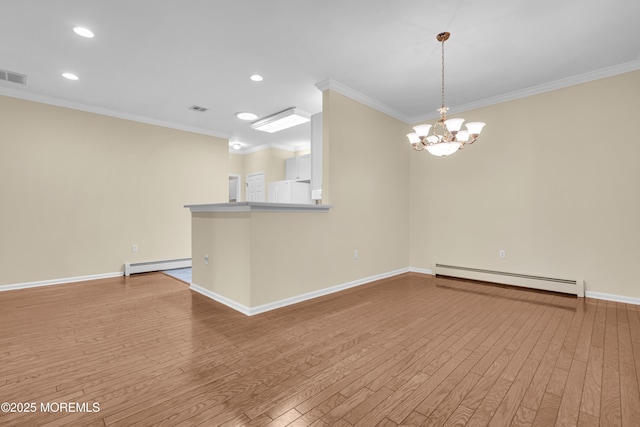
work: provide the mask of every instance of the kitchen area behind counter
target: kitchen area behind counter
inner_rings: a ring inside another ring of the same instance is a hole
[[[236,186],[230,187],[229,202],[247,201],[254,202],[313,204],[322,199],[322,187],[323,183],[322,172],[323,164],[322,131],[322,113],[318,113],[311,116],[310,124],[299,125],[306,128],[309,133],[309,138],[293,148],[276,145],[266,145],[245,150],[229,152],[229,177],[234,183],[238,181],[240,190],[236,192]]]

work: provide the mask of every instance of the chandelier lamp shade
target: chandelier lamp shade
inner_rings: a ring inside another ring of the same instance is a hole
[[[442,86],[441,97],[442,101],[441,106],[437,111],[441,114],[435,125],[427,124],[421,124],[413,127],[414,132],[407,134],[410,143],[416,151],[422,151],[426,149],[430,154],[440,157],[451,155],[468,144],[474,144],[486,123],[479,122],[470,122],[465,125],[466,129],[462,130],[462,126],[465,120],[462,118],[447,118],[447,111],[449,110],[445,105],[444,72],[444,43],[450,36],[450,32],[442,32],[435,37],[442,45]]]

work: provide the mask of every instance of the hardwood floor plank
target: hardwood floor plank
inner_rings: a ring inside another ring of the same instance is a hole
[[[429,421],[428,425],[439,426],[443,424],[449,419],[459,406],[468,393],[470,392],[481,377],[477,374],[469,372],[443,400],[439,404],[429,415]],[[422,404],[415,410],[422,410],[426,413],[429,409],[421,409]]]
[[[617,308],[617,323],[618,347],[619,365],[624,364],[632,366],[635,364],[629,324],[626,309]]]
[[[401,427],[418,427],[424,424],[427,419],[428,418],[419,413],[414,411],[405,418],[401,424],[398,425]]]
[[[376,423],[376,427],[397,427],[397,425],[396,423],[391,421],[387,418],[385,418],[382,420],[377,424]]]
[[[603,354],[604,350],[602,348],[592,347],[590,351],[582,394],[580,412],[599,418],[600,414],[600,408],[602,385],[603,359]]]
[[[536,360],[542,360],[546,352],[548,347],[556,333],[559,327],[563,317],[567,310],[558,309],[553,307],[552,316],[536,344],[530,353],[529,357]]]
[[[375,392],[365,387],[349,397],[350,398],[344,397],[343,401],[333,408],[327,413],[322,415],[322,421],[330,425],[331,425],[337,422],[348,413],[366,400],[370,396]]]
[[[380,403],[361,419],[353,425],[359,426],[368,426],[375,425],[383,419],[400,405],[407,405],[405,403],[410,396],[431,378],[426,374],[422,372],[418,372],[418,373],[397,390],[393,391],[384,401]],[[401,406],[402,410],[405,411],[406,406]],[[406,415],[401,418],[404,419]]]
[[[580,412],[580,413],[577,426],[580,427],[596,427],[600,426],[599,418],[591,415]]]
[[[516,318],[513,322],[507,321],[504,324],[504,330],[497,330],[498,333],[503,332],[500,335],[499,339],[492,344],[490,349],[474,368],[473,372],[481,375],[485,374],[494,363],[500,354],[502,354],[508,344],[518,332],[522,326],[531,315],[531,311],[523,310],[516,314]],[[513,353],[513,351],[509,350],[503,354]],[[505,368],[502,366],[501,370]]]
[[[414,408],[414,410],[428,417],[447,397],[460,383],[463,379],[469,375],[471,369],[477,361],[477,360],[470,355],[461,363],[423,400]],[[474,385],[479,377],[476,373],[471,378],[475,378]]]
[[[517,411],[511,422],[510,427],[527,427],[532,426],[536,416],[536,412],[529,409],[523,406],[520,406]]]
[[[361,421],[376,407],[382,402],[383,402],[394,392],[391,390],[384,387],[376,391],[373,394],[369,396],[361,403],[344,415],[342,419],[351,424],[354,425]]]
[[[300,413],[294,409],[291,409],[269,423],[264,426],[267,427],[284,427],[291,424],[292,422],[301,417]]]
[[[551,393],[545,393],[539,408],[536,414],[533,425],[535,427],[546,427],[555,425],[556,420],[561,401],[561,397]]]
[[[562,346],[560,353],[556,362],[556,368],[562,369],[568,372],[572,363],[579,336],[584,318],[584,304],[577,304],[576,309]]]
[[[401,400],[395,405],[387,416],[391,420],[398,424],[402,422],[418,405],[421,402],[435,390],[437,386],[445,380],[457,366],[461,364],[471,353],[467,350],[463,350],[456,353],[453,357],[430,376],[420,383],[418,387],[407,395],[403,396]]]
[[[622,425],[632,425],[635,423],[640,423],[640,390],[638,384],[634,365],[630,365],[625,363],[620,363],[620,393],[621,401],[620,401]]]
[[[637,311],[635,306],[630,304],[626,304],[626,308],[628,320],[632,341],[632,342],[636,343],[640,343],[640,318]]]
[[[504,397],[490,421],[488,426],[494,426],[498,427],[510,424],[518,409],[531,380],[536,372],[539,362],[540,361],[530,358],[525,361]]]
[[[540,405],[554,369],[556,361],[560,352],[561,344],[566,334],[568,327],[568,321],[571,314],[568,312],[564,312],[561,318],[552,338],[546,345],[541,345],[541,351],[544,352],[537,370],[523,398],[522,405],[532,410],[536,411]]]
[[[640,315],[635,306],[480,283],[408,273],[252,317],[244,316],[197,293],[165,274],[148,274],[0,293],[0,395],[5,400],[47,402],[99,402],[100,413],[0,413],[0,425],[68,426],[81,425],[263,426],[268,425],[315,426],[436,425],[594,425],[626,425],[640,419],[640,392],[638,385],[640,366]]]
[[[503,398],[508,391],[512,384],[512,382],[503,378],[498,378],[498,379],[477,408],[469,420],[466,426],[487,426],[495,413]]]
[[[606,366],[603,369],[603,380],[601,397],[600,416],[601,424],[609,426],[617,426],[621,425],[621,407],[620,384],[619,372]]]
[[[599,348],[604,348],[604,342],[606,322],[606,301],[598,300],[597,305],[593,330],[592,335],[592,346]]]
[[[524,364],[529,357],[531,352],[536,344],[547,324],[551,319],[549,306],[547,310],[529,319],[533,322],[533,328],[523,328],[520,335],[522,339],[512,341],[507,348],[508,349],[515,352],[512,358],[501,374],[501,377],[513,382]]]
[[[593,328],[595,319],[596,309],[595,304],[590,303],[586,300],[581,302],[582,309],[581,311],[584,315],[584,317],[581,330],[577,340],[576,346],[573,357],[574,360],[578,360],[586,363],[588,361],[589,351],[591,344],[591,340],[593,333]]]
[[[469,420],[474,413],[474,409],[461,405],[456,408],[456,411],[448,418],[444,424],[444,427],[451,427],[466,426]]]
[[[560,397],[563,395],[567,378],[569,372],[563,369],[556,367],[553,371],[545,392],[553,394]]]
[[[578,418],[587,364],[581,360],[574,360],[569,371],[558,414],[556,424],[561,425],[576,425]]]
[[[615,302],[607,301],[606,304],[606,317],[604,343],[604,366],[610,370],[619,371],[618,341],[617,308]]]
[[[243,414],[242,414],[237,417],[227,422],[220,425],[220,427],[260,427],[265,425],[272,421],[267,415],[263,415],[251,420]]]

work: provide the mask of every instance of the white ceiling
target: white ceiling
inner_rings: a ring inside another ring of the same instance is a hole
[[[234,116],[237,111],[250,111],[262,117],[294,106],[312,113],[321,112],[321,92],[315,85],[330,78],[333,84],[358,95],[408,123],[434,116],[440,104],[440,46],[434,35],[444,30],[453,33],[446,45],[446,104],[453,110],[566,79],[611,68],[627,70],[640,68],[640,0],[631,0],[247,0],[2,0],[0,7],[0,68],[28,75],[26,87],[0,80],[0,94],[25,98],[224,137],[242,143],[245,149],[264,144],[292,145],[308,142],[309,124],[272,134],[255,131]],[[72,33],[73,26],[88,26],[96,36],[87,40]],[[81,77],[75,82],[60,77],[67,70]],[[187,110],[193,104],[209,108],[204,114]],[[259,84],[248,79],[254,72],[265,76]]]

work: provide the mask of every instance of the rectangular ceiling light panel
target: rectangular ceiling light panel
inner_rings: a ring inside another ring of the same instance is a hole
[[[296,108],[291,108],[256,121],[249,125],[253,129],[271,133],[277,132],[282,130],[302,124],[310,121],[310,114]]]

